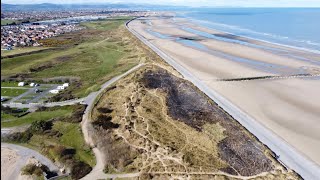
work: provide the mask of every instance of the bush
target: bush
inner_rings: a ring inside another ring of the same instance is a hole
[[[61,118],[58,120],[61,121],[73,123],[78,123],[82,121],[82,118],[85,110],[87,106],[85,105],[78,104],[73,107],[73,111],[71,115],[72,116]]]
[[[43,174],[43,170],[41,168],[34,164],[28,164],[22,168],[22,174],[25,175],[32,175],[41,176]]]
[[[24,143],[28,142],[33,135],[30,131],[26,130],[28,131],[22,132],[18,132],[11,134],[7,136],[3,139],[4,141],[15,142],[20,143]]]
[[[29,129],[32,133],[41,133],[39,134],[46,132],[44,131],[49,130],[51,129],[53,125],[52,121],[49,121],[42,120],[33,122],[32,123]]]
[[[9,114],[15,117],[21,117],[29,113],[28,111],[22,109],[14,108],[6,107],[1,105],[1,112],[4,113]]]
[[[97,109],[100,113],[111,113],[113,110],[109,108],[105,107],[102,107]]]
[[[92,169],[93,168],[89,166],[89,165],[85,163],[80,161],[76,161],[76,163],[75,161],[71,168],[71,175],[72,179],[79,179],[83,177],[89,173]]]
[[[43,175],[43,171],[44,172],[47,174],[46,178],[50,178],[58,175],[57,174],[56,172],[51,172],[49,168],[47,166],[40,164],[40,166],[38,166],[35,164],[28,164],[22,168],[22,174],[27,175],[34,175],[38,176],[38,177]]]
[[[47,102],[55,102],[64,101],[68,100],[75,99],[75,97],[72,93],[71,90],[67,90],[63,91],[56,95],[48,99]]]
[[[112,117],[107,115],[99,115],[96,120],[92,123],[94,127],[101,127],[106,130],[109,129],[114,129],[119,127],[119,124],[114,123],[110,120],[112,120]]]

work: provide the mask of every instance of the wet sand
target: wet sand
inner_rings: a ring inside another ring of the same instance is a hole
[[[194,25],[184,19],[172,19],[168,18],[164,19],[157,17],[150,17],[133,21],[129,26],[134,29],[185,68],[211,88],[224,96],[254,118],[315,162],[320,164],[320,155],[318,152],[320,145],[320,134],[319,130],[320,124],[320,79],[318,75],[320,74],[320,54],[315,53],[246,38],[233,36],[207,28]],[[258,77],[261,76],[283,76],[283,78],[245,81],[217,81],[221,79],[226,79],[250,77]],[[292,78],[287,78],[288,75],[297,75],[300,74],[312,75],[316,77]],[[192,32],[189,28],[202,32],[202,35]],[[191,38],[196,40],[187,40]]]

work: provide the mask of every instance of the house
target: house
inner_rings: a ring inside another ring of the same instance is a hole
[[[35,85],[35,83],[30,83],[30,87],[36,86]]]
[[[61,86],[68,87],[69,87],[69,83],[65,83]]]
[[[25,82],[20,82],[19,81],[18,86],[24,86],[25,84]]]
[[[52,94],[58,94],[59,92],[59,90],[58,89],[55,89],[48,91]]]
[[[6,50],[13,50],[12,45],[11,47],[10,45],[6,47]]]
[[[64,90],[66,88],[63,86],[58,86],[57,89],[60,90]]]

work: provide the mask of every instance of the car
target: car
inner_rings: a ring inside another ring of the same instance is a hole
[[[37,87],[41,85],[40,84],[36,84],[33,86]]]
[[[35,89],[35,93],[41,93],[42,91],[38,89]]]

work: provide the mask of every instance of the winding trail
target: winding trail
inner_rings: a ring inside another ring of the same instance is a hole
[[[140,175],[139,173],[115,174],[105,174],[103,171],[105,165],[104,164],[103,159],[104,161],[104,156],[94,144],[90,135],[90,134],[93,129],[93,128],[90,122],[91,120],[91,112],[95,104],[95,101],[98,96],[108,87],[119,80],[124,77],[143,66],[145,64],[138,64],[138,65],[132,68],[123,74],[113,78],[102,85],[100,90],[98,92],[94,92],[85,98],[84,103],[88,105],[83,116],[83,119],[81,123],[82,130],[84,137],[86,143],[92,147],[96,158],[96,165],[94,166],[92,171],[84,177],[81,179],[86,180],[105,179],[109,178],[113,179],[114,178],[129,178],[136,177]]]
[[[38,152],[28,148],[21,146],[13,144],[3,143],[1,143],[1,148],[8,148],[13,150],[17,152],[17,153],[20,157],[17,163],[16,162],[17,165],[14,170],[9,177],[6,179],[11,180],[17,179],[23,166],[26,165],[27,160],[32,157],[33,157],[39,161],[40,163],[45,165],[52,171],[59,173],[59,168],[49,159],[39,153]]]

